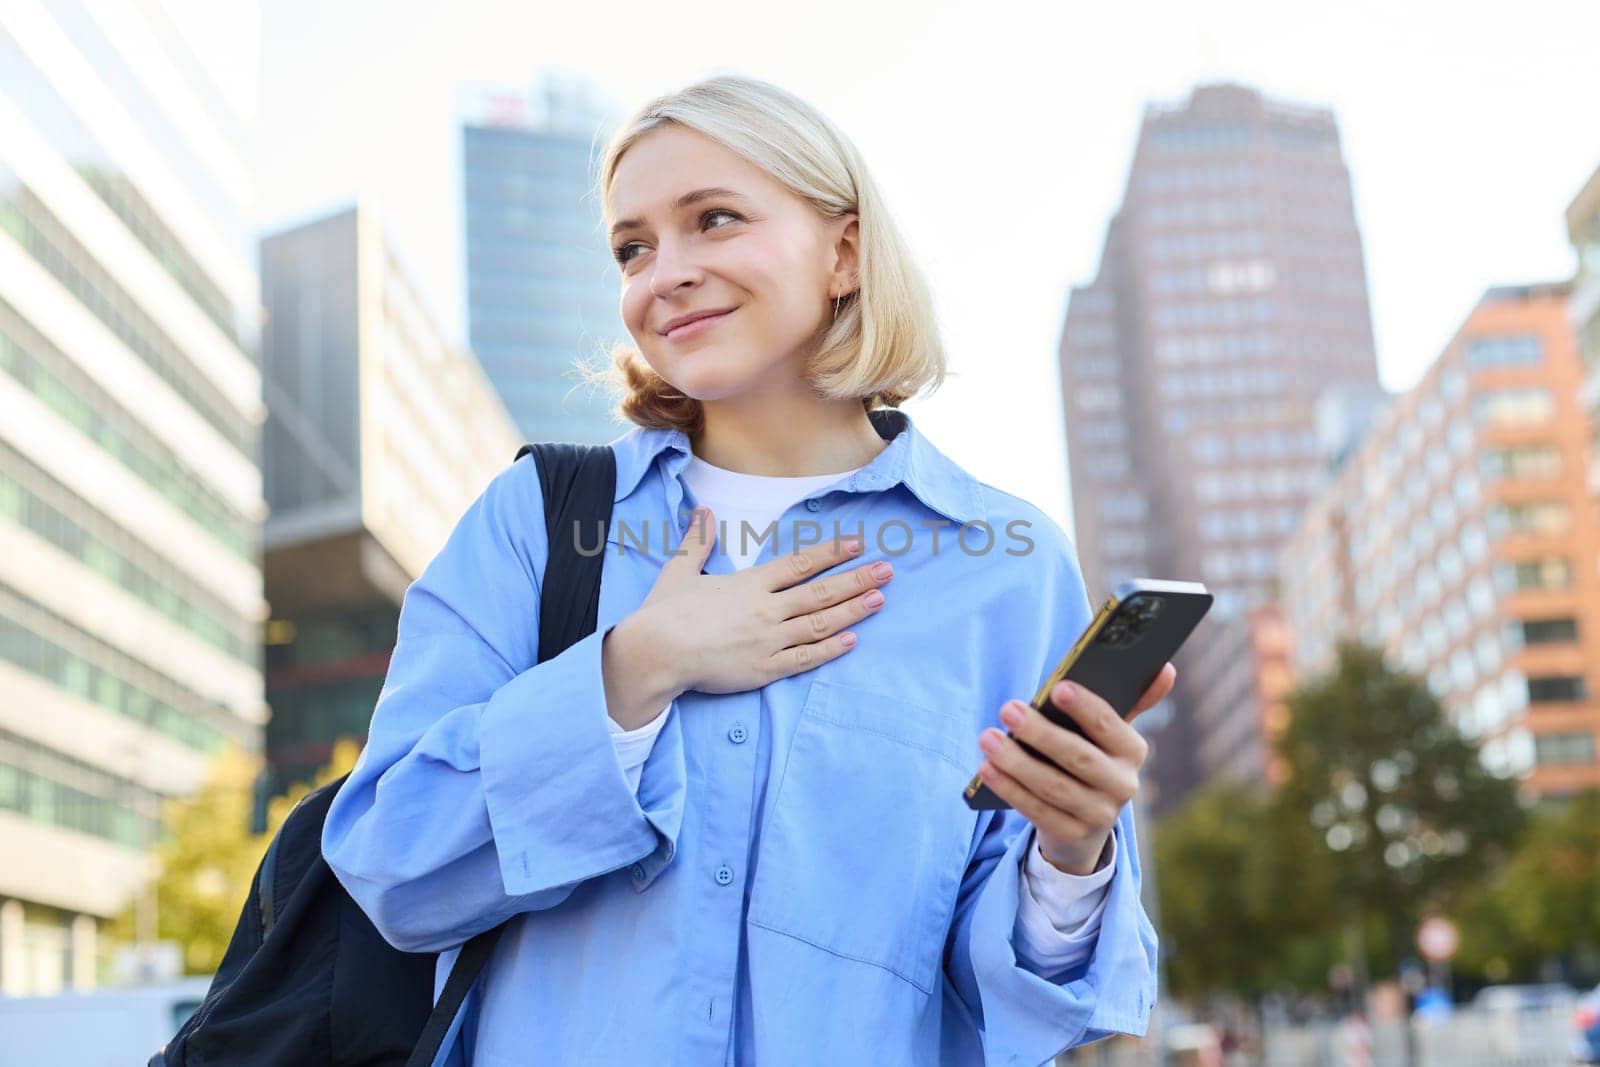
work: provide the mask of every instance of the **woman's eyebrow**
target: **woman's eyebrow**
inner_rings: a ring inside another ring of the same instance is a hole
[[[743,195],[731,189],[720,187],[708,187],[689,192],[679,197],[672,205],[672,210],[678,210],[705,199],[714,198],[729,198],[747,200]],[[611,229],[610,234],[613,238],[622,231],[643,226],[643,220],[635,218],[618,221]]]

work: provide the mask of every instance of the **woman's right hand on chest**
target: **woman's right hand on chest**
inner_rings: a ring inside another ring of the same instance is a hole
[[[858,557],[864,546],[859,538],[830,540],[730,574],[706,574],[701,571],[715,544],[715,521],[708,508],[699,508],[672,558],[667,561],[641,607],[618,622],[603,641],[602,656],[608,711],[623,729],[634,729],[653,719],[668,702],[687,689],[710,693],[742,692],[816,667],[848,652],[855,642],[847,627],[882,608],[882,589],[892,578],[892,567],[884,560],[829,574],[829,570]]]

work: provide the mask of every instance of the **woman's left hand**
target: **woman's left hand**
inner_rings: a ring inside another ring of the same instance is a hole
[[[978,769],[987,785],[1036,827],[1040,852],[1049,863],[1070,874],[1085,875],[1094,872],[1121,809],[1139,789],[1138,773],[1148,754],[1148,744],[1130,722],[1162,699],[1173,689],[1177,669],[1168,662],[1124,720],[1100,696],[1070,682],[1059,682],[1049,694],[1053,703],[1080,725],[1086,737],[1053,723],[1023,700],[1009,701],[999,713],[1011,736],[993,728],[983,731],[979,744],[988,757]],[[1023,751],[1012,737],[1022,740],[1060,766],[1053,766]]]

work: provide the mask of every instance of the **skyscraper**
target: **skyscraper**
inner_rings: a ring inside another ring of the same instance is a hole
[[[359,205],[267,236],[261,243],[262,301],[268,314],[262,348],[264,385],[271,407],[264,440],[265,491],[273,512],[264,530],[266,587],[273,613],[266,632],[267,695],[273,714],[265,735],[274,788],[311,777],[341,738],[363,739],[386,674],[404,594],[488,480],[511,463],[521,439],[474,357],[449,345],[371,213]]]
[[[602,230],[600,210],[593,191],[605,109],[586,84],[548,75],[529,99],[506,91],[480,101],[462,133],[467,298],[469,343],[526,439],[608,443],[621,431],[611,414],[611,398],[580,383],[573,361],[604,362],[611,344],[626,337],[618,312],[620,278]]]
[[[259,313],[246,216],[251,191],[239,144],[252,90],[255,5],[234,3],[228,39],[199,44],[167,19],[162,6],[23,0],[0,7],[0,993],[15,995],[92,987],[109,962],[101,929],[148,883],[162,800],[198,787],[213,753],[228,741],[256,750],[265,714],[258,628],[265,614],[258,544],[264,505],[258,455],[263,406],[254,352]],[[142,939],[154,936],[153,912],[139,912]]]
[[[1178,661],[1180,678],[1169,715],[1152,718],[1152,811],[1164,811],[1205,775],[1195,756],[1207,731],[1233,731],[1228,718],[1260,718],[1252,684],[1230,684],[1228,700],[1206,707],[1207,688],[1195,680],[1215,674],[1213,651],[1263,647],[1261,639],[1226,631],[1272,599],[1277,548],[1295,526],[1306,501],[1326,477],[1327,451],[1317,427],[1318,399],[1329,387],[1375,392],[1377,375],[1362,253],[1336,122],[1328,110],[1273,101],[1252,88],[1223,84],[1197,87],[1183,103],[1148,107],[1120,209],[1110,223],[1096,279],[1072,292],[1061,344],[1063,396],[1078,546],[1091,592],[1097,596],[1125,577],[1143,575],[1204,581],[1216,593],[1216,605]]]

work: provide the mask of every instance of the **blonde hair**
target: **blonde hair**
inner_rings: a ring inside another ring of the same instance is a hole
[[[607,146],[599,164],[598,189],[606,231],[613,222],[608,197],[620,158],[645,134],[672,123],[703,134],[762,169],[830,220],[855,212],[859,224],[858,288],[839,301],[837,315],[806,366],[806,376],[819,395],[833,399],[860,398],[866,411],[879,406],[897,406],[926,387],[937,389],[945,377],[945,355],[929,291],[858,150],[826,116],[793,94],[765,81],[741,75],[718,75],[654,99],[628,119]],[[634,346],[620,343],[611,347],[609,368],[599,371],[599,380],[620,395],[617,411],[627,420],[645,428],[675,428],[693,434],[704,424],[700,401],[682,394],[653,370]]]

